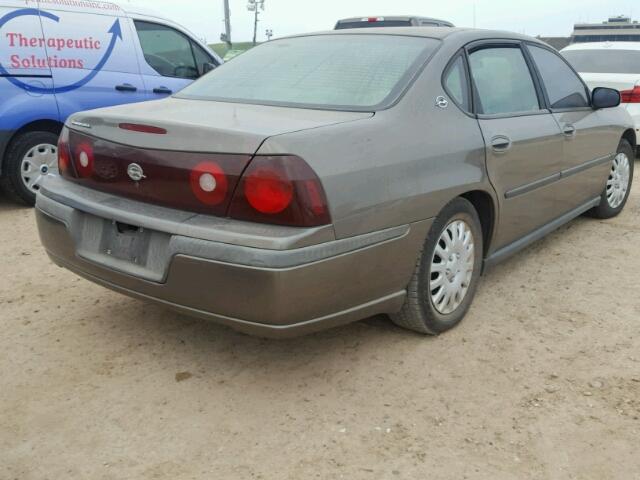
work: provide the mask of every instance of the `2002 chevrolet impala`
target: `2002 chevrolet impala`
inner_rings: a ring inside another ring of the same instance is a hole
[[[616,90],[589,90],[564,59],[546,45],[525,36],[486,31],[430,28],[390,28],[310,34],[269,42],[217,69],[173,97],[155,102],[74,114],[67,122],[58,147],[60,176],[47,177],[37,197],[37,217],[42,243],[55,263],[106,287],[259,335],[280,336],[305,333],[383,313],[403,327],[435,335],[456,326],[469,309],[483,268],[499,261],[584,212],[599,218],[613,217],[623,209],[631,187],[636,140],[631,121]]]

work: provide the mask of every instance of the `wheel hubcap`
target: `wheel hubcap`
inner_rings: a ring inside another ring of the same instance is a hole
[[[630,177],[630,164],[629,159],[625,153],[619,153],[614,159],[609,178],[607,182],[606,191],[607,200],[610,207],[614,209],[618,208],[623,202],[625,198],[629,187]]]
[[[431,275],[429,285],[429,291],[433,305],[438,312],[444,315],[454,312],[462,303],[468,291],[473,276],[475,260],[474,239],[471,229],[467,223],[461,220],[456,220],[448,225],[441,234],[435,249],[431,264]]]
[[[57,173],[57,146],[49,144],[41,144],[30,149],[24,157],[21,163],[21,177],[24,184],[29,190],[34,191],[39,190],[43,177],[49,174]]]

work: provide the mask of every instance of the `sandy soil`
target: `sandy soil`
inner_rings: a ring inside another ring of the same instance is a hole
[[[277,342],[249,337],[104,290],[50,264],[39,244],[32,212],[0,199],[0,480],[62,479],[426,479],[640,479],[640,191],[637,187],[623,215],[609,222],[579,219],[486,275],[470,315],[458,329],[438,338],[425,338],[400,330],[381,317],[297,340]]]

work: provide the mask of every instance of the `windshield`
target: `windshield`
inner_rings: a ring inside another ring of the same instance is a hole
[[[439,44],[437,40],[419,37],[361,34],[323,35],[285,39],[268,42],[233,59],[184,89],[176,97],[244,103],[362,111],[374,110],[390,103],[402,92],[418,69]]]
[[[605,73],[628,74],[640,74],[640,51],[626,50],[608,50],[570,50],[562,52],[563,56],[567,59],[577,72],[584,73]]]

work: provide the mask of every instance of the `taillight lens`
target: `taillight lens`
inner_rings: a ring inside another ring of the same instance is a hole
[[[57,150],[58,154],[58,168],[61,175],[66,176],[75,176],[71,166],[71,160],[69,146],[69,131],[65,126],[62,131],[58,140]]]
[[[621,97],[621,103],[640,103],[640,86],[635,86],[633,90],[620,91]]]
[[[228,182],[226,174],[218,163],[209,161],[198,163],[190,173],[190,180],[191,188],[194,194],[199,201],[206,205],[214,206],[220,204],[227,198],[228,188]]]
[[[232,218],[255,222],[304,227],[320,226],[330,223],[330,217],[325,192],[316,174],[301,158],[294,156],[257,156],[251,162],[242,176],[230,206],[229,214]]]
[[[94,160],[95,162],[93,143],[88,137],[86,140],[74,146],[73,151],[73,158],[75,170],[80,178],[86,178],[91,176],[94,170]]]
[[[68,144],[66,150],[69,154],[69,166],[65,177],[74,182],[94,189],[132,199],[177,209],[218,216],[225,216],[241,174],[251,159],[251,155],[227,154],[214,154],[148,149],[124,145],[95,137],[70,129],[62,137]]]

